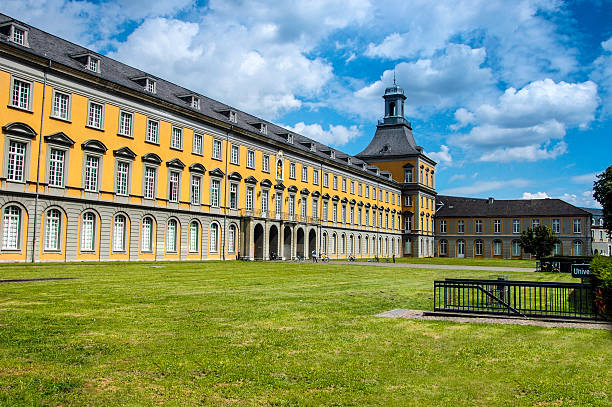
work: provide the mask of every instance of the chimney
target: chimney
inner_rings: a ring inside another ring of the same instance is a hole
[[[493,197],[489,197],[488,199],[488,203],[491,204],[493,204],[494,200],[494,199]]]

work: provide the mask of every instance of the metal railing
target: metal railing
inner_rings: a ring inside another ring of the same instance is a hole
[[[469,313],[501,314],[528,317],[537,317],[598,319],[593,300],[593,291],[590,285],[575,283],[542,282],[464,279],[447,279],[442,281],[434,281],[434,311]]]

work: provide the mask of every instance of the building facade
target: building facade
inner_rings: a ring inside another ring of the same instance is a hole
[[[468,198],[438,195],[439,209],[436,215],[436,255],[442,257],[458,257],[524,259],[529,259],[530,255],[524,252],[519,245],[520,232],[539,225],[547,226],[562,241],[554,247],[553,254],[567,256],[591,255],[591,213],[558,199],[504,200]]]
[[[330,258],[363,257],[420,256],[433,254],[434,162],[426,158],[410,138],[416,150],[384,160],[385,154],[349,155],[258,118],[0,14],[0,100],[0,117],[2,154],[0,172],[0,261],[180,260],[249,258],[254,259],[309,257],[312,252],[327,253]],[[403,93],[397,87],[384,96],[388,110],[377,132],[398,127],[410,129],[403,117]],[[432,248],[417,241],[430,238]],[[390,138],[391,146],[400,139]]]
[[[603,213],[603,209],[589,208],[582,208],[592,214],[591,230],[592,238],[592,250],[593,254],[597,254],[605,256],[612,256],[612,237],[607,229],[604,228]]]

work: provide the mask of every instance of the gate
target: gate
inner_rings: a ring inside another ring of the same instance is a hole
[[[512,315],[526,317],[539,317],[593,319],[597,319],[593,298],[593,291],[591,285],[576,283],[488,280],[469,279],[446,279],[442,281],[434,281],[434,311]]]

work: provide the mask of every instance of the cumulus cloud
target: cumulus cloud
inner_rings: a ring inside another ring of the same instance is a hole
[[[495,180],[478,182],[468,185],[451,188],[440,191],[439,193],[443,195],[472,195],[508,188],[520,188],[528,186],[531,182],[531,181],[525,179],[517,178],[518,179],[504,180]]]
[[[342,146],[359,137],[361,134],[357,126],[346,127],[341,125],[330,125],[327,131],[319,124],[305,124],[304,122],[300,122],[292,126],[284,126],[292,131],[313,139],[327,145]]]
[[[352,94],[348,96],[350,103],[344,104],[354,113],[370,119],[380,116],[381,108],[380,98],[386,88],[392,84],[395,77],[398,84],[405,84],[406,106],[406,114],[411,115],[417,114],[417,110],[445,107],[473,97],[474,89],[479,89],[493,83],[493,77],[490,69],[482,66],[486,58],[486,51],[482,48],[472,48],[466,45],[451,44],[443,50],[430,58],[419,59],[413,62],[402,62],[396,65],[394,69],[384,71],[380,79],[358,89]]]
[[[590,190],[577,194],[565,193],[558,198],[561,199],[573,205],[580,207],[601,208],[601,205],[596,201],[594,199],[592,195],[594,193]]]
[[[612,114],[612,36],[611,38],[601,43],[602,53],[593,63],[593,70],[591,78],[601,85],[603,97],[603,110],[606,115]]]
[[[521,89],[509,88],[500,96],[495,104],[482,104],[473,110],[459,109],[455,114],[457,121],[454,130],[468,126],[469,132],[455,135],[451,139],[451,143],[469,149],[473,149],[481,152],[480,161],[508,162],[513,161],[535,161],[545,159],[553,159],[567,152],[567,145],[563,140],[568,128],[576,127],[584,129],[594,120],[599,101],[596,84],[591,81],[580,83],[555,82],[549,79],[533,82]]]
[[[570,180],[572,183],[581,184],[593,185],[593,184],[596,180],[597,175],[601,173],[603,170],[599,172],[598,172],[579,175],[571,177]]]
[[[432,159],[440,164],[444,164],[449,165],[452,163],[452,157],[449,150],[449,147],[445,145],[441,145],[441,150],[438,152],[431,152],[425,153],[426,155]]]
[[[524,192],[521,199],[541,199],[552,198],[545,192],[538,192],[532,193],[528,192]]]

